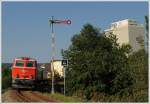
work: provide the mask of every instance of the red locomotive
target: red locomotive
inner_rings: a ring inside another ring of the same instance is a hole
[[[14,61],[12,67],[12,87],[15,88],[26,88],[30,87],[30,88],[34,87],[34,83],[37,78],[37,61],[34,59],[29,58],[25,57],[21,57],[23,58],[18,58],[14,59]]]
[[[19,58],[15,58],[12,65],[12,88],[19,89],[25,88],[30,89],[41,90],[50,91],[51,89],[51,69],[50,71],[51,64],[44,64],[40,65],[39,63],[37,66],[37,61],[34,59],[26,57],[23,57]],[[56,84],[60,79],[56,77],[55,76],[55,80],[54,85],[56,85]],[[58,91],[61,90],[62,85],[57,85],[57,88]]]

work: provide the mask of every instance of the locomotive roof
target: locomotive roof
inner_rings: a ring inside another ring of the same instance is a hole
[[[36,61],[36,59],[27,57],[17,57],[19,58],[15,58],[15,60],[31,60]]]

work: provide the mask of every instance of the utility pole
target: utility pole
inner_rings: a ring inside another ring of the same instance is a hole
[[[54,28],[53,30],[54,26],[52,25],[57,24],[69,24],[67,25],[71,24],[71,20],[54,20],[54,19],[53,15],[52,17],[49,21],[51,29],[51,37],[52,35],[51,40],[51,49],[52,49],[51,53],[52,51],[51,56],[51,61],[50,66],[51,64],[52,79],[52,86],[51,93],[54,94],[54,64],[55,50],[55,39]]]

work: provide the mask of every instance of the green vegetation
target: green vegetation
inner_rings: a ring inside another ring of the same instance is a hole
[[[143,49],[141,50],[140,50],[137,52],[136,52],[129,56],[129,60],[130,66],[132,70],[131,69],[132,75],[133,77],[134,75],[135,81],[133,91],[134,92],[133,95],[134,96],[136,101],[148,101],[148,53]]]
[[[2,90],[6,89],[11,86],[11,70],[7,68],[5,69],[3,69],[3,64],[2,67]]]
[[[144,102],[148,101],[148,59],[146,54],[145,51],[140,50],[140,51],[135,53],[131,53],[131,49],[130,45],[125,44],[121,46],[118,45],[116,36],[110,33],[107,37],[96,28],[89,24],[88,24],[83,27],[83,28],[79,34],[75,35],[72,39],[72,43],[70,47],[66,50],[62,52],[63,58],[69,60],[69,64],[67,69],[66,70],[66,87],[67,95],[73,96],[77,96],[87,101],[116,102],[123,102],[121,101],[128,102],[137,102],[141,101]]]
[[[51,96],[49,97],[56,101],[61,102],[82,102],[81,99],[75,97],[65,96],[61,94],[57,93],[53,94],[49,94],[47,93],[48,96]]]

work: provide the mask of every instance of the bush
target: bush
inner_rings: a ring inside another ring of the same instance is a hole
[[[2,89],[5,89],[11,86],[11,70],[9,69],[4,69],[2,72]]]

